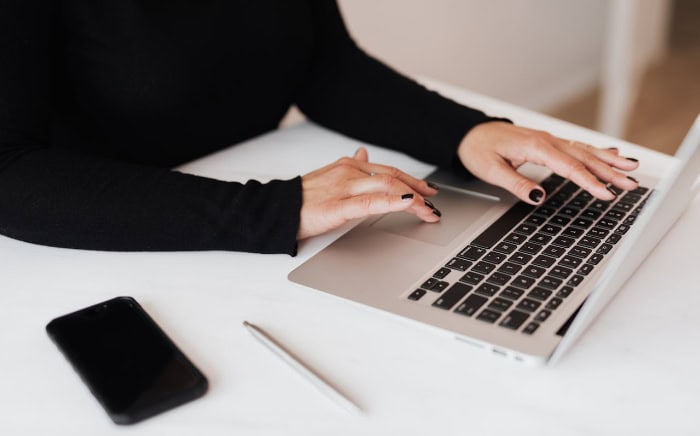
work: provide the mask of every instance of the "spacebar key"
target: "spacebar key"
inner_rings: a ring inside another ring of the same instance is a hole
[[[504,214],[476,238],[471,244],[483,248],[490,248],[504,237],[508,233],[535,208],[523,202],[519,202],[512,207]]]

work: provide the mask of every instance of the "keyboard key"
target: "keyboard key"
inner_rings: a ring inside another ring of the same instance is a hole
[[[559,236],[552,241],[552,244],[555,245],[565,247],[567,248],[574,244],[575,240],[572,238],[567,237],[563,236]]]
[[[502,253],[509,254],[513,252],[517,249],[517,245],[505,242],[500,242],[492,249],[494,250]]]
[[[549,194],[552,192],[564,182],[564,178],[556,174],[552,174],[543,180],[540,184],[547,194]]]
[[[541,206],[533,211],[533,214],[539,215],[547,217],[551,216],[556,212],[555,209],[546,207],[545,206]]]
[[[574,287],[577,286],[583,281],[584,277],[584,276],[579,275],[575,275],[568,280],[567,285]]]
[[[528,298],[536,299],[537,300],[544,301],[548,299],[552,294],[552,291],[539,287],[535,287],[533,290],[528,293]]]
[[[590,208],[595,209],[596,209],[602,212],[606,210],[609,206],[610,205],[610,201],[596,200],[590,206]]]
[[[489,282],[498,285],[503,285],[507,283],[511,278],[509,275],[498,272],[494,272],[487,280]]]
[[[598,246],[601,242],[601,240],[593,237],[585,236],[584,235],[579,242],[580,245],[584,247],[590,248],[594,248]]]
[[[489,252],[484,258],[484,260],[492,263],[499,264],[504,260],[505,260],[506,256],[507,255],[495,252]]]
[[[613,233],[615,234],[611,234],[609,238],[606,241],[606,243],[612,244],[616,244],[621,239],[622,235],[621,234],[617,234]]]
[[[484,277],[484,275],[471,271],[469,271],[459,279],[459,281],[474,285],[478,284]]]
[[[604,218],[614,220],[622,220],[626,214],[625,212],[614,209],[612,209],[606,213],[604,217]]]
[[[599,227],[593,227],[588,231],[587,236],[590,237],[602,239],[606,237],[609,234],[610,230]]]
[[[577,218],[570,224],[573,226],[579,227],[585,229],[589,228],[593,223],[593,221],[583,218]]]
[[[540,229],[541,232],[550,235],[554,236],[560,232],[562,228],[558,226],[548,223],[543,226]]]
[[[434,302],[432,306],[440,308],[445,310],[449,310],[471,290],[471,286],[458,282],[453,285]]]
[[[498,270],[498,271],[506,274],[513,275],[517,274],[520,270],[522,266],[509,262],[505,262]]]
[[[517,330],[528,318],[530,314],[515,310],[509,312],[499,325],[510,329]]]
[[[589,274],[594,268],[594,266],[589,264],[585,264],[581,266],[577,272],[579,274],[584,275],[584,276]]]
[[[592,220],[596,220],[601,217],[602,212],[590,208],[585,210],[581,213],[580,217]]]
[[[493,310],[488,309],[484,309],[477,317],[477,319],[490,323],[493,323],[500,318],[501,313]]]
[[[546,268],[548,268],[553,265],[556,261],[556,259],[547,256],[541,255],[540,255],[532,262],[534,265]]]
[[[613,246],[609,244],[605,243],[604,242],[596,251],[596,253],[603,254],[607,254],[612,250]]]
[[[620,201],[613,206],[613,210],[611,211],[618,211],[623,213],[624,214],[633,210],[634,208],[634,204],[621,201]]]
[[[471,244],[483,248],[490,248],[498,242],[507,234],[523,219],[533,210],[533,206],[527,204],[522,202],[518,202],[480,234]]]
[[[486,250],[482,248],[473,246],[468,246],[458,254],[458,256],[472,261],[476,261],[482,257],[486,252]]]
[[[524,223],[526,224],[522,224],[515,229],[515,232],[526,235],[529,235],[535,232],[537,229],[535,225]]]
[[[445,278],[450,272],[452,270],[442,267],[444,268],[440,268],[437,272],[433,274],[433,277],[439,279]]]
[[[565,226],[571,221],[569,218],[562,216],[558,215],[556,216],[555,216],[549,220],[549,223],[560,226]]]
[[[586,198],[581,196],[582,195],[578,195],[570,202],[569,202],[567,206],[574,208],[581,209],[585,207],[586,205],[590,200],[590,198]]]
[[[623,202],[634,204],[638,203],[642,198],[641,196],[630,192],[623,196],[621,200]]]
[[[573,270],[566,267],[560,265],[556,265],[550,270],[549,274],[555,277],[565,279],[569,277],[573,272]]]
[[[424,282],[420,287],[424,289],[430,290],[438,281],[438,280],[434,278],[430,278]]]
[[[507,298],[515,301],[516,300],[518,299],[523,295],[524,291],[520,289],[508,286],[500,294],[501,297]]]
[[[574,217],[579,214],[579,209],[568,206],[559,210],[558,213],[562,215],[566,216],[570,218]]]
[[[532,256],[528,254],[519,251],[514,254],[508,259],[509,261],[514,263],[523,265],[529,262],[532,258]]]
[[[615,229],[615,233],[620,234],[626,234],[630,227],[628,226],[630,225],[622,224]]]
[[[536,243],[530,242],[526,242],[521,248],[521,252],[523,252],[529,254],[537,254],[542,248],[542,246]]]
[[[418,300],[426,294],[426,291],[422,289],[417,289],[411,293],[408,297],[408,299],[416,301]]]
[[[499,291],[500,287],[492,284],[486,283],[485,283],[481,285],[474,291],[477,293],[489,297],[494,295]]]
[[[648,192],[649,190],[648,188],[639,186],[639,187],[632,191],[631,192],[631,193],[642,196]]]
[[[608,229],[612,229],[616,227],[618,223],[617,221],[612,220],[605,218],[603,218],[598,221],[596,225],[603,228]]]
[[[542,252],[542,254],[558,258],[566,252],[566,249],[562,247],[550,245],[551,246],[545,247],[545,248]]]
[[[572,181],[568,181],[559,191],[560,193],[564,193],[569,195],[573,195],[575,193],[579,190],[579,186],[573,182]]]
[[[529,277],[538,278],[543,275],[546,271],[546,269],[533,265],[528,265],[523,272],[523,276],[524,275]]]
[[[546,221],[546,218],[541,216],[535,215],[531,215],[526,219],[526,223],[532,224],[533,225],[538,226],[542,224]]]
[[[439,281],[429,290],[436,292],[441,292],[445,290],[449,285],[449,283],[444,281]]]
[[[563,231],[562,235],[565,236],[569,237],[576,238],[580,237],[585,231],[583,229],[575,227],[568,227]]]
[[[497,266],[493,264],[488,262],[482,261],[476,264],[472,269],[472,271],[476,271],[476,272],[484,274],[488,274],[492,272],[496,267]]]
[[[507,242],[518,245],[522,243],[527,239],[524,235],[517,233],[512,233],[506,237],[505,240]]]
[[[526,326],[522,331],[523,333],[531,335],[532,334],[538,329],[539,325],[539,324],[535,322],[531,322],[526,325]]]
[[[536,234],[532,236],[529,240],[529,242],[538,244],[543,245],[547,244],[552,238],[552,236],[547,235],[543,233],[536,233]],[[523,247],[523,251],[527,251],[524,249]]]
[[[554,310],[558,308],[561,304],[563,300],[559,298],[555,297],[550,300],[545,307],[546,309],[550,310]]]
[[[510,308],[510,306],[514,303],[510,300],[498,297],[489,303],[488,307],[491,309],[503,312],[504,311]]]
[[[463,259],[457,258],[452,258],[445,266],[445,267],[459,271],[466,271],[472,264],[472,262]]]
[[[569,296],[573,291],[573,287],[568,286],[564,286],[557,292],[556,296],[560,298],[565,298]]]
[[[551,311],[544,309],[537,313],[536,317],[535,315],[535,320],[537,320],[539,322],[543,322],[547,320],[551,314]]]
[[[539,308],[541,304],[540,302],[528,298],[524,298],[523,300],[518,303],[517,308],[527,312],[533,312]]]
[[[569,255],[581,258],[585,258],[589,255],[591,254],[592,250],[589,248],[583,247],[578,245],[571,248],[568,253]]]
[[[603,255],[601,254],[595,253],[597,254],[593,254],[588,260],[587,263],[591,264],[596,265],[602,261],[603,259]]]
[[[562,284],[562,280],[551,276],[545,276],[538,284],[538,286],[554,290],[560,286]]]
[[[479,295],[471,294],[458,306],[455,312],[466,316],[471,316],[482,306],[488,301],[488,299]]]
[[[536,279],[522,275],[521,275],[517,277],[511,282],[511,285],[517,287],[525,289],[529,289],[534,283]]]
[[[579,258],[567,255],[562,258],[562,259],[559,264],[566,267],[571,268],[573,269],[578,267],[582,262],[583,261]]]

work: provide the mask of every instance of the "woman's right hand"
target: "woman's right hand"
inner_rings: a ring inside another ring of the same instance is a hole
[[[423,180],[417,179],[393,167],[370,163],[366,149],[360,148],[352,158],[344,157],[331,164],[302,176],[302,204],[299,229],[297,235],[299,240],[320,234],[336,228],[353,219],[391,212],[403,211],[414,214],[421,220],[431,223],[439,221],[441,213],[423,197],[435,195],[438,191]]]

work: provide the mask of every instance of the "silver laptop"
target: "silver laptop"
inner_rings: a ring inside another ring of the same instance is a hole
[[[683,212],[697,191],[696,183],[700,169],[700,119],[699,115],[674,157],[671,171],[664,175],[635,174],[641,188],[628,192],[618,191],[617,199],[607,202],[596,199],[573,183],[543,170],[528,175],[539,180],[549,195],[542,206],[534,207],[521,202],[505,191],[477,180],[465,181],[445,172],[434,172],[427,179],[441,186],[440,193],[432,200],[443,213],[441,223],[427,224],[408,214],[389,214],[365,220],[289,274],[291,281],[438,328],[466,343],[512,359],[530,364],[553,363],[572,345]]]

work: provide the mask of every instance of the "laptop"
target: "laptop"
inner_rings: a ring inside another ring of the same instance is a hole
[[[634,173],[640,188],[627,192],[615,187],[617,198],[611,201],[598,200],[575,184],[541,168],[531,171],[528,176],[540,182],[547,193],[546,201],[538,207],[521,202],[507,192],[478,180],[464,180],[440,169],[428,176],[428,180],[440,186],[440,193],[432,200],[443,213],[441,222],[434,224],[422,223],[413,215],[397,213],[368,218],[291,272],[288,277],[293,282],[434,327],[448,333],[463,342],[516,361],[536,365],[555,362],[570,348],[683,212],[698,190],[697,181],[700,170],[700,119],[699,115],[677,152],[666,175]]]

